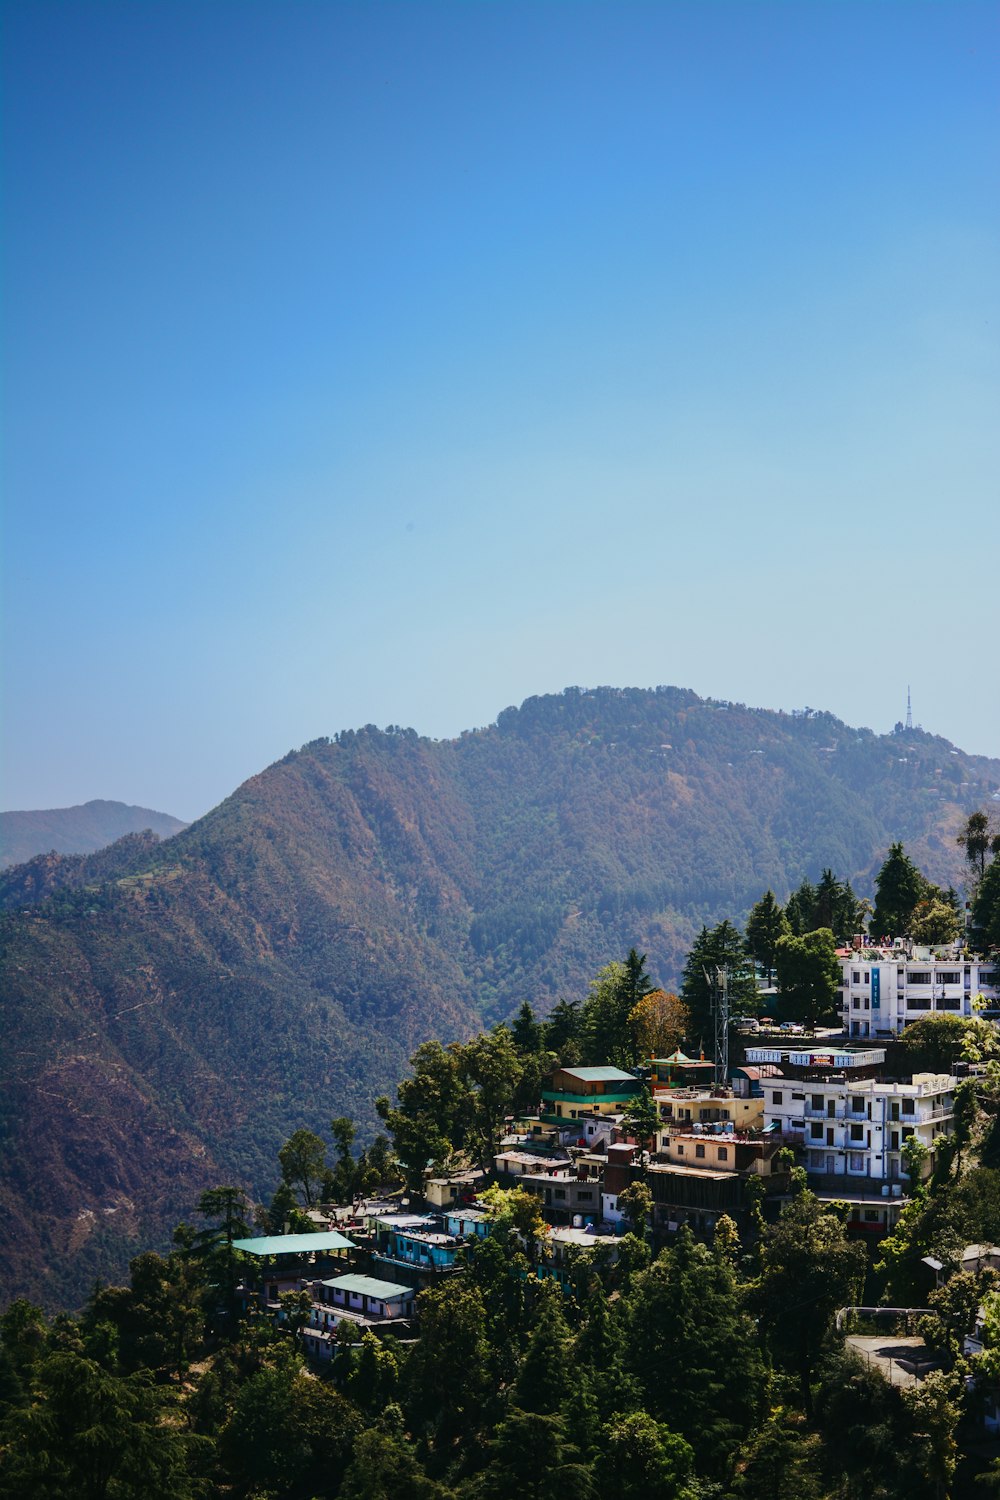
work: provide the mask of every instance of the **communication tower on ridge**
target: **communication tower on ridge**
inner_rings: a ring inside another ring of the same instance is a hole
[[[913,725],[911,705],[910,686],[908,684],[907,693],[907,708],[905,726],[907,730],[912,730]]]

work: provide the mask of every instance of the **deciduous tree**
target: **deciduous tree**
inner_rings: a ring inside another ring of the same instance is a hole
[[[471,1153],[482,1166],[491,1165],[502,1135],[505,1117],[512,1112],[524,1066],[510,1031],[505,1025],[501,1024],[467,1044],[462,1053],[462,1074],[469,1088],[472,1114],[469,1142]]]
[[[788,936],[781,938],[777,945],[776,959],[777,979],[784,1009],[791,1018],[805,1021],[812,1030],[820,1019],[833,1015],[841,976],[833,934],[828,928],[819,928],[800,937]]]
[[[1000,854],[1000,831],[992,823],[988,814],[982,810],[971,813],[956,841],[964,847],[966,858],[974,877],[977,882],[981,880],[985,874],[989,857]]]
[[[656,988],[643,997],[632,1010],[629,1020],[633,1039],[632,1056],[634,1063],[646,1058],[663,1057],[681,1046],[690,1026],[690,1012],[678,995]]]
[[[305,1129],[298,1129],[279,1151],[278,1155],[283,1180],[294,1190],[298,1190],[306,1207],[311,1209],[318,1200],[320,1189],[326,1175],[326,1146],[322,1139],[312,1131]]]
[[[640,1163],[651,1142],[655,1141],[660,1125],[659,1111],[648,1086],[644,1084],[629,1100],[623,1109],[622,1116],[623,1127],[636,1141],[639,1151]]]

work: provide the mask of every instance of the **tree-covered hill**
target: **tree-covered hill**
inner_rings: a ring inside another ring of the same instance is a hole
[[[436,743],[403,729],[351,731],[304,747],[250,780],[201,821],[167,841],[127,840],[94,856],[36,861],[6,873],[0,886],[4,1010],[0,1206],[8,1296],[22,1290],[51,1304],[77,1302],[97,1274],[119,1274],[138,1244],[156,1243],[200,1189],[226,1177],[266,1193],[278,1145],[294,1128],[349,1113],[371,1129],[374,1097],[400,1076],[415,1045],[430,1035],[465,1037],[529,999],[542,1011],[559,996],[579,996],[600,965],[638,943],[657,982],[675,984],[690,942],[703,923],[746,910],[768,885],[783,899],[802,878],[833,865],[864,893],[890,842],[903,839],[931,880],[960,885],[964,869],[956,831],[1000,783],[1000,766],[919,731],[879,737],[821,714],[791,716],[704,701],[689,691],[572,690],[506,710],[495,725]]]
[[[183,822],[167,814],[118,802],[98,799],[79,806],[58,809],[0,812],[0,869],[27,861],[36,855],[52,851],[65,854],[87,854],[101,849],[128,834],[151,830],[160,837],[169,837],[185,827]]]

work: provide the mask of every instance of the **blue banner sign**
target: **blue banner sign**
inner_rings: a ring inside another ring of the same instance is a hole
[[[871,969],[871,1008],[874,1010],[880,1010],[880,971],[877,967]]]

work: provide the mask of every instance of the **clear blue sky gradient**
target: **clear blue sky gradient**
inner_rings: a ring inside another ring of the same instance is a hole
[[[903,715],[910,681],[916,718],[970,750],[1000,755],[996,582],[1000,519],[1000,8],[991,3],[421,3],[8,3],[3,8],[3,807],[57,806],[105,795],[193,818],[292,745],[365,722],[408,724],[437,737],[490,721],[506,704],[571,684],[669,684],[772,707],[819,706],[882,731]]]

